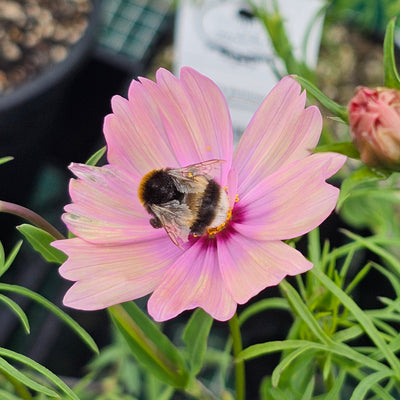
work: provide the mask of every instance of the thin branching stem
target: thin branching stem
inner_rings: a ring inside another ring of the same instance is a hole
[[[12,203],[4,201],[0,201],[0,212],[3,212],[18,216],[26,220],[37,227],[42,229],[47,232],[51,235],[56,239],[66,239],[58,230],[42,217],[28,208]]]

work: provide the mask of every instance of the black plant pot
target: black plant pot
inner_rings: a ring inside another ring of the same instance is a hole
[[[71,82],[74,76],[90,55],[95,43],[100,2],[95,0],[93,4],[93,9],[89,17],[88,26],[83,35],[76,44],[71,47],[67,56],[63,61],[50,66],[34,78],[21,85],[13,91],[0,97],[0,156],[13,156],[14,160],[0,167],[0,199],[18,202],[24,202],[29,194],[34,177],[46,151],[46,138],[49,134],[57,136],[57,117],[62,109]]]

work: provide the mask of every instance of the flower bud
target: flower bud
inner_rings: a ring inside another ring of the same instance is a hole
[[[375,88],[359,87],[349,104],[349,118],[350,130],[354,144],[360,153],[363,163],[371,167],[377,167],[400,171],[400,91],[394,89],[382,87]]]

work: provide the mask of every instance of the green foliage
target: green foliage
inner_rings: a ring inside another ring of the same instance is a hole
[[[180,354],[174,346],[155,324],[132,302],[128,302],[120,305],[110,307],[109,311],[114,324],[127,342],[132,352],[140,363],[149,370],[163,382],[177,388],[184,388],[188,385],[189,375],[187,368]]]
[[[338,248],[331,250],[327,242],[321,250],[318,231],[313,231],[309,236],[309,253],[315,267],[307,274],[305,282],[298,280],[299,290],[284,280],[280,285],[283,294],[292,310],[294,321],[286,339],[279,341],[270,341],[249,346],[241,352],[238,359],[249,360],[266,354],[280,352],[282,357],[270,377],[266,377],[261,387],[261,398],[298,399],[331,399],[348,398],[352,400],[366,398],[372,392],[378,399],[396,399],[400,394],[398,390],[400,380],[400,363],[397,356],[400,346],[396,325],[400,320],[400,308],[396,300],[381,298],[383,307],[378,309],[363,310],[352,297],[352,293],[372,268],[378,270],[393,287],[395,293],[399,295],[400,262],[384,247],[400,247],[400,242],[379,236],[365,238],[346,232],[352,241]],[[373,263],[368,263],[362,268],[356,271],[358,253],[366,248],[381,259],[386,267]],[[367,347],[354,345],[355,341],[365,341],[367,337],[371,345]]]
[[[67,398],[74,400],[79,400],[75,393],[58,377],[46,368],[31,359],[20,354],[7,349],[0,348],[0,370],[7,375],[26,386],[36,391],[47,395],[51,397],[59,397],[58,393],[51,389],[43,385],[36,380],[31,379],[28,375],[21,372],[6,361],[5,358],[10,358],[39,373],[43,377],[48,379],[54,386],[58,387],[61,391],[67,395]]]
[[[26,288],[17,285],[13,285],[4,283],[0,283],[0,291],[10,292],[22,295],[33,300],[39,304],[46,308],[59,318],[73,330],[88,346],[92,351],[96,353],[98,352],[98,348],[96,344],[89,334],[77,323],[67,314],[60,309],[51,302],[39,294]]]
[[[277,57],[281,59],[284,63],[286,68],[286,74],[298,74],[312,81],[314,80],[315,76],[312,70],[309,69],[305,61],[306,47],[307,43],[304,43],[304,60],[297,60],[293,52],[293,47],[287,34],[283,19],[279,11],[278,2],[273,0],[270,9],[264,4],[259,5],[259,3],[249,0],[249,1],[255,14],[263,24],[267,32],[272,44]]]
[[[112,343],[103,349],[96,358],[92,360],[88,366],[89,373],[82,378],[74,388],[74,392],[78,395],[81,400],[91,400],[95,398],[97,400],[135,400],[139,399],[154,400],[171,400],[176,390],[170,386],[166,385],[156,378],[139,364],[134,358],[126,341],[117,332],[113,331],[113,338]]]
[[[11,251],[6,260],[4,249],[4,248],[1,242],[0,243],[0,277],[9,269],[18,253],[20,249],[23,242],[19,241],[14,247]]]
[[[386,171],[382,170],[372,169],[366,166],[361,166],[346,177],[343,181],[341,185],[341,190],[340,195],[337,206],[338,210],[342,207],[343,203],[349,196],[353,196],[356,194],[356,190],[365,189],[369,184],[377,182],[381,180],[387,179],[391,174]]]
[[[8,156],[6,157],[1,157],[0,160],[0,165],[1,165],[14,159],[13,158],[13,157]]]
[[[101,148],[90,157],[86,162],[87,165],[90,165],[95,166],[101,159],[104,155],[106,151],[106,146],[104,146]]]
[[[363,30],[368,32],[377,34],[382,33],[384,28],[389,22],[391,18],[400,15],[400,0],[331,0],[328,10],[327,15],[330,20],[341,21],[352,25],[356,25]]]
[[[375,233],[379,233],[388,237],[388,238],[400,235],[400,226],[397,219],[392,217],[397,214],[397,210],[400,200],[400,195],[396,185],[399,174],[395,173],[391,174],[386,171],[380,170],[373,170],[365,166],[362,166],[347,176],[342,182],[340,196],[337,204],[337,208],[340,212],[343,219],[351,226],[360,229],[366,228]]]
[[[302,76],[295,76],[294,78],[298,81],[307,92],[307,95],[312,97],[316,99],[320,103],[337,117],[342,122],[348,123],[348,116],[347,107],[340,105],[332,100],[327,96],[311,82],[307,79]],[[355,150],[352,150],[353,155]]]
[[[400,78],[397,70],[394,49],[395,23],[395,19],[392,19],[387,26],[384,42],[384,56],[383,60],[384,74],[385,80],[384,85],[391,88],[400,89]]]
[[[4,295],[0,294],[0,302],[4,304],[17,316],[21,323],[26,333],[29,334],[30,332],[30,328],[27,316],[20,306],[14,301],[8,297]]]
[[[341,142],[339,143],[332,143],[324,145],[318,146],[313,150],[313,153],[326,152],[333,152],[345,155],[351,158],[358,159],[360,158],[360,155],[353,143],[349,142]]]
[[[61,264],[66,261],[67,258],[65,254],[51,246],[51,243],[56,240],[52,235],[40,228],[28,224],[24,224],[17,227],[19,231],[31,245],[35,251],[41,255],[47,262],[53,262],[59,264]]]
[[[51,398],[60,398],[59,392],[61,391],[69,399],[79,400],[75,393],[59,378],[46,368],[27,357],[23,355],[4,348],[0,348],[0,373],[23,399],[32,399],[27,388]],[[4,292],[18,294],[26,297],[40,304],[56,315],[74,331],[94,352],[98,352],[97,345],[86,331],[69,316],[49,301],[39,294],[21,286],[4,283],[0,282],[0,292]],[[30,332],[30,326],[27,315],[21,307],[12,299],[0,293],[0,303],[8,307],[11,312],[17,316],[27,334]],[[22,240],[16,244],[7,257],[0,241],[0,276],[2,276],[11,266],[17,256],[22,244]],[[38,232],[37,241],[34,248],[42,250],[49,241],[46,233]],[[17,368],[7,360],[9,359],[23,366],[23,368]],[[31,227],[34,236],[37,232],[38,228],[32,227],[26,224],[28,232]],[[14,399],[11,389],[8,396],[0,397],[6,399]],[[25,372],[25,368],[37,374],[35,375],[29,372]],[[40,244],[40,239],[44,239],[44,243]]]
[[[206,313],[201,309],[197,309],[193,314],[186,326],[183,336],[183,340],[187,347],[188,357],[191,374],[195,376],[199,373],[203,365],[203,362],[207,347],[207,341],[213,321],[212,317]]]

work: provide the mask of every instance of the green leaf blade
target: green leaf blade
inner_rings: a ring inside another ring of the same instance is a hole
[[[19,395],[18,397],[15,395],[5,390],[0,389],[0,399],[5,400],[21,400],[21,398]]]
[[[14,367],[3,358],[0,357],[0,371],[3,371],[6,375],[10,375],[14,379],[33,390],[51,397],[59,397],[55,391],[35,381],[24,374]]]
[[[313,153],[324,152],[333,152],[342,154],[354,159],[360,159],[360,155],[359,152],[352,142],[341,142],[337,143],[332,143],[324,145],[318,146],[313,150]]]
[[[207,341],[211,328],[213,322],[213,318],[199,307],[193,314],[185,328],[183,335],[183,340],[188,350],[190,370],[194,377],[199,373],[203,365],[204,356],[207,348]]]
[[[312,346],[302,346],[289,353],[281,359],[281,360],[274,370],[271,377],[271,381],[273,386],[276,387],[278,386],[280,377],[283,372],[293,361],[304,353],[306,352],[310,353],[316,350],[312,350]]]
[[[7,305],[12,312],[18,317],[21,322],[26,333],[29,334],[30,332],[30,326],[28,320],[28,319],[25,313],[19,305],[11,299],[1,294],[0,295],[0,302],[2,302]]]
[[[101,148],[92,155],[86,162],[87,165],[95,166],[98,163],[105,153],[108,147],[104,146]]]
[[[290,307],[287,300],[282,298],[266,298],[249,305],[240,313],[239,318],[239,322],[241,326],[249,319],[264,311],[272,309],[277,309],[281,310],[290,311]]]
[[[388,24],[386,30],[383,47],[384,51],[383,63],[384,69],[384,82],[385,86],[391,88],[400,89],[400,80],[397,69],[394,51],[394,39],[395,23],[396,19],[394,17]]]
[[[355,188],[365,183],[373,182],[386,179],[389,177],[390,173],[384,170],[372,169],[366,166],[362,166],[356,170],[350,175],[342,182],[341,189],[339,197],[337,204],[337,209],[341,208],[345,200],[353,193]]]
[[[46,378],[56,386],[63,392],[72,400],[80,400],[77,395],[73,392],[71,388],[62,381],[59,377],[49,370],[40,364],[33,360],[23,355],[7,349],[0,347],[0,355],[4,357],[13,359],[21,363],[37,372],[41,375]],[[35,387],[29,386],[33,389],[49,395],[55,397],[59,398],[60,396],[55,392],[51,389],[49,389],[35,382],[34,382],[36,387],[40,385],[40,390],[33,388]],[[25,382],[21,382],[25,384]]]
[[[91,350],[95,353],[99,353],[99,350],[96,344],[90,335],[72,318],[51,302],[39,294],[32,291],[26,288],[17,285],[13,285],[4,283],[0,283],[0,291],[10,292],[19,294],[29,298],[46,308],[59,318],[76,333]]]
[[[16,257],[18,253],[23,242],[22,240],[15,245],[6,259],[4,259],[4,252],[2,244],[1,247],[1,256],[2,262],[0,265],[0,276],[1,276],[9,269]]]
[[[302,87],[306,89],[307,93],[311,95],[318,101],[326,108],[336,116],[338,117],[346,123],[349,121],[347,108],[337,103],[332,100],[322,92],[313,84],[305,78],[298,76],[294,76],[294,79],[300,83]]]
[[[64,253],[50,245],[56,240],[52,235],[42,229],[29,224],[23,224],[17,227],[17,228],[22,235],[26,238],[33,248],[36,251],[48,262],[53,262],[59,264],[61,264],[66,261],[67,257]]]
[[[365,332],[375,344],[382,353],[393,370],[396,376],[400,378],[400,361],[387,344],[371,320],[365,312],[341,289],[330,279],[317,268],[314,268],[309,271],[320,281],[320,283],[329,290],[340,300],[344,307],[348,309],[363,328]],[[350,346],[348,350],[351,350]]]
[[[321,343],[325,343],[327,344],[332,343],[332,339],[326,334],[317,321],[314,316],[308,308],[301,298],[299,294],[288,282],[284,280],[279,285],[282,290],[290,303],[292,308],[301,319],[306,323],[310,330]]]
[[[237,357],[238,361],[249,360],[268,354],[276,352],[296,349],[305,347],[310,346],[311,342],[304,340],[292,340],[288,339],[283,341],[272,341],[264,343],[256,344],[250,346],[242,350]]]
[[[341,343],[324,344],[305,340],[295,340],[274,341],[252,345],[243,350],[238,356],[237,359],[246,361],[272,353],[293,350],[298,351],[302,353],[300,349],[305,347],[310,349],[310,351],[317,351],[340,356],[341,358],[349,360],[352,364],[357,363],[362,366],[377,371],[390,371],[390,369],[384,364],[362,354],[355,350],[351,347]]]
[[[5,263],[5,253],[4,248],[0,240],[0,276],[2,275],[1,271],[3,271]]]
[[[188,385],[190,375],[182,356],[178,350],[160,330],[137,306],[134,302],[127,302],[107,308],[112,320],[118,330],[126,341],[130,348],[132,353],[141,364],[145,368],[165,383],[177,388],[184,388]]]
[[[0,160],[0,165],[1,165],[14,159],[12,156],[4,156],[6,157],[1,157]]]
[[[393,372],[389,370],[390,371],[379,371],[371,374],[364,378],[357,386],[353,392],[350,400],[356,400],[366,398],[367,393],[372,390],[374,385],[383,380],[393,375]]]

